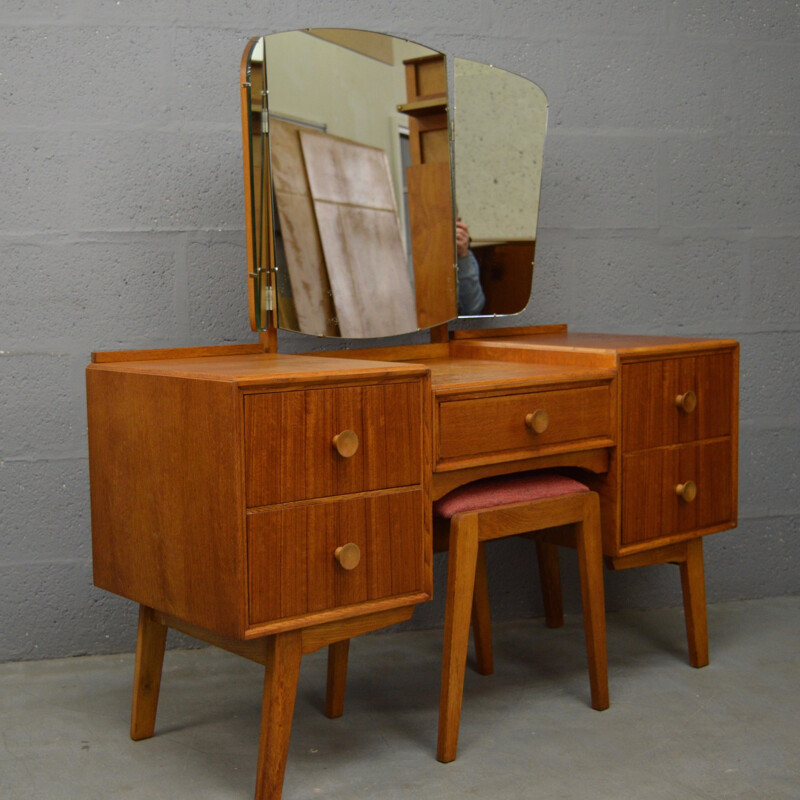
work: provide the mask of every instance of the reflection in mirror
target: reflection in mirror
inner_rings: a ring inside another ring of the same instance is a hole
[[[468,230],[469,245],[462,244],[463,234],[458,237],[459,309],[461,315],[504,315],[523,311],[530,297],[537,228],[543,150],[547,119],[547,97],[537,85],[518,75],[478,62],[457,58],[454,62],[454,155],[457,216]],[[479,274],[484,303],[481,309],[463,307],[462,297],[469,294],[474,301],[474,286],[470,293],[469,276]]]
[[[320,29],[276,34],[252,40],[245,52],[244,100],[246,133],[245,171],[247,191],[249,264],[251,275],[251,322],[262,331],[277,318],[280,327],[323,336],[374,337],[404,333],[445,322],[456,316],[454,232],[445,62],[442,54],[401,39],[361,31]]]

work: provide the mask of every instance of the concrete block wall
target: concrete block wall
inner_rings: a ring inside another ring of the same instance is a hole
[[[546,149],[534,297],[519,323],[569,322],[573,329],[737,337],[742,343],[740,529],[707,539],[707,580],[710,601],[800,592],[798,457],[800,446],[800,286],[797,255],[800,250],[800,3],[788,0],[673,0],[667,4],[631,0],[403,0],[302,0],[240,3],[79,0],[65,3],[13,0],[0,10],[0,264],[2,268],[0,344],[0,661],[132,650],[135,615],[133,605],[92,588],[83,371],[92,350],[253,341],[247,322],[238,86],[239,56],[249,35],[308,26],[348,26],[387,31],[457,55],[497,64],[536,80],[550,97],[551,119]],[[505,542],[490,553],[495,614],[508,619],[539,612],[533,557],[521,543]],[[607,576],[609,607],[676,605],[681,601],[674,569],[658,567]],[[441,599],[416,613],[415,625],[441,625]],[[296,336],[281,336],[281,347],[289,352],[314,345]]]

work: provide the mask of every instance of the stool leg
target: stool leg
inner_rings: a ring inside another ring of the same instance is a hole
[[[562,626],[564,622],[562,594],[558,547],[552,544],[536,539],[536,547],[545,617],[547,627],[554,628]]]
[[[680,563],[680,569],[690,664],[698,669],[709,664],[708,636],[707,625],[704,568],[702,538],[694,538],[686,543],[686,560]]]
[[[134,676],[130,736],[133,740],[145,739],[153,736],[158,703],[167,631],[167,627],[156,620],[152,609],[140,604]]]
[[[445,622],[437,755],[438,761],[447,762],[454,760],[456,756],[470,624],[470,615],[474,585],[478,546],[478,523],[476,515],[467,515],[451,520]]]
[[[327,682],[325,710],[325,715],[330,718],[338,718],[343,714],[350,639],[346,639],[329,645],[328,649]]]
[[[491,615],[488,588],[488,578],[485,547],[485,542],[479,542],[478,547],[472,609],[472,627],[476,658],[476,668],[478,673],[482,675],[491,675],[493,671],[493,654],[491,624]]]
[[[591,695],[591,706],[597,710],[603,710],[609,707],[608,671],[607,664],[606,631],[602,552],[598,497],[594,494],[586,503],[586,513],[583,521],[576,524],[577,528],[576,539],[580,576],[584,622]]]

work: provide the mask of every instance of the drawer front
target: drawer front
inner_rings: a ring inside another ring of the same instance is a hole
[[[439,416],[440,429],[439,458],[453,458],[519,450],[534,450],[541,447],[612,435],[612,407],[610,386],[605,385],[590,387],[441,402]],[[527,417],[543,410],[547,416],[547,427],[539,433],[525,422]]]
[[[735,376],[733,352],[660,360],[622,365],[622,388],[623,450],[627,452],[730,435],[732,423],[732,408]],[[697,403],[692,407],[690,394],[693,393]]]
[[[424,582],[424,525],[421,489],[367,497],[304,504],[252,513],[248,517],[249,624],[258,624],[423,590]],[[361,555],[357,567],[347,570],[336,560],[336,549],[350,543],[357,545]]]
[[[419,484],[421,480],[422,400],[420,382],[254,394],[245,397],[246,504],[255,507],[362,491]],[[357,435],[358,447],[352,455],[341,455],[334,445],[334,437],[345,431],[352,431]]]
[[[622,514],[622,545],[630,545],[694,531],[699,531],[733,522],[734,516],[731,439],[702,444],[692,444],[635,453],[623,456]],[[696,486],[696,495],[692,501],[690,482]]]

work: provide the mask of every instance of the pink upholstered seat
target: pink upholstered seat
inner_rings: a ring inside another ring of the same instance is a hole
[[[527,472],[510,475],[504,475],[482,479],[456,488],[433,504],[434,515],[450,520],[455,514],[498,506],[562,496],[590,491],[587,486],[566,476],[545,472]]]

